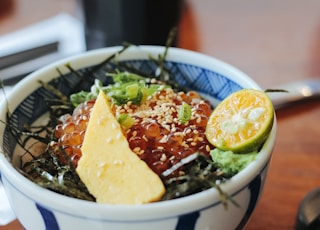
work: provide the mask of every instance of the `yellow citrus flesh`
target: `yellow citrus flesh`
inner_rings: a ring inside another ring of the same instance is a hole
[[[216,147],[223,150],[228,150],[239,153],[257,150],[266,139],[272,128],[274,117],[274,109],[271,101],[267,94],[260,90],[248,89],[243,89],[230,95],[217,106],[212,113],[208,121],[206,129],[206,136],[209,142]]]

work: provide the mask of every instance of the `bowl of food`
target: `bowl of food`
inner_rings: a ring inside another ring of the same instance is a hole
[[[135,46],[131,45],[94,50],[53,63],[32,73],[16,85],[2,102],[0,112],[0,125],[1,147],[0,160],[1,180],[15,214],[25,229],[176,229],[240,229],[244,227],[252,213],[262,193],[276,137],[276,122],[272,105],[266,93],[248,76],[234,67],[217,59],[195,52],[177,48],[156,46]]]

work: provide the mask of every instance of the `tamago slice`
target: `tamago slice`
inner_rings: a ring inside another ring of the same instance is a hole
[[[159,176],[150,169],[147,164],[138,157],[130,148],[127,139],[123,134],[119,123],[112,113],[106,95],[101,91],[92,110],[82,147],[82,156],[79,161],[76,170],[82,180],[87,187],[89,191],[96,199],[97,203],[120,204],[140,204],[147,203],[159,200],[165,192],[165,188]]]
[[[209,142],[216,147],[222,150],[229,150],[238,153],[254,151],[265,141],[272,127],[274,118],[274,109],[271,100],[265,92],[259,90],[247,89],[243,89],[230,95],[217,106],[212,113],[208,121],[206,129],[206,136]]]

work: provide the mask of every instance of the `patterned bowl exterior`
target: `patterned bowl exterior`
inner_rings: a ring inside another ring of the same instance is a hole
[[[274,142],[275,132],[275,126],[262,151],[264,156],[259,165],[244,170],[226,183],[225,189],[239,205],[239,207],[229,204],[227,211],[220,201],[217,191],[211,189],[192,196],[171,201],[154,203],[137,207],[100,205],[63,196],[41,188],[26,179],[14,170],[6,159],[13,162],[18,167],[14,157],[16,142],[8,128],[1,128],[2,144],[4,155],[0,154],[0,159],[3,183],[13,208],[17,216],[26,229],[140,229],[173,229],[177,230],[230,229],[242,229],[253,211],[262,191]],[[259,88],[255,83],[242,73],[234,68],[218,60],[203,55],[188,51],[172,48],[164,66],[171,70],[177,82],[187,88],[197,91],[206,96],[215,103],[223,99],[233,92],[237,91],[242,88]],[[74,73],[68,73],[66,78],[57,77],[58,72],[49,77],[45,74],[49,68],[51,72],[54,68],[68,62],[72,67],[74,63],[81,62],[75,58],[70,59],[45,67],[43,71],[39,71],[26,78],[29,84],[33,85],[35,89],[25,89],[23,80],[9,96],[9,103],[23,88],[27,91],[22,98],[16,100],[11,116],[14,127],[20,128],[25,124],[31,124],[45,114],[47,110],[45,99],[56,97],[53,93],[38,85],[37,79],[44,81],[54,81],[57,88],[67,95],[73,92],[72,88],[79,83],[79,79]],[[162,53],[163,47],[145,47],[135,48],[132,55],[124,58],[123,62],[147,73],[153,73],[157,67],[154,63],[144,56],[140,56],[141,49],[146,53]],[[82,54],[81,72],[85,74],[91,70],[89,62],[96,65],[107,54],[112,54],[116,48],[108,48],[90,52],[91,55]],[[5,112],[2,112],[0,120],[5,120]],[[90,84],[83,84],[83,88],[89,89]],[[203,59],[207,64],[199,63]],[[250,172],[249,177],[243,174]],[[183,59],[184,54],[188,60]],[[6,108],[3,102],[2,108]]]

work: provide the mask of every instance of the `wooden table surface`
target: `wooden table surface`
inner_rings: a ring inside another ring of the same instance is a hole
[[[320,1],[316,0],[303,1],[299,0],[259,0],[255,1],[247,0],[186,0],[179,30],[178,46],[197,51],[216,57],[235,66],[250,76],[263,88],[270,88],[286,82],[308,78],[320,78]],[[313,100],[296,106],[277,111],[278,132],[277,139],[269,172],[262,197],[255,211],[246,228],[250,230],[277,229],[294,229],[295,220],[299,203],[306,193],[319,185],[320,173],[320,145],[319,141],[320,131],[319,125],[320,111],[320,100]],[[19,0],[1,0],[0,13],[0,36],[7,33],[55,14],[62,11],[76,14],[76,3],[72,0],[31,0],[27,1]],[[23,229],[17,221],[16,221],[4,227],[0,227],[1,230]]]

